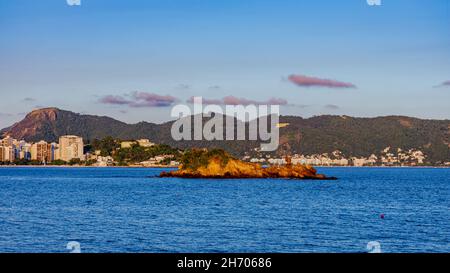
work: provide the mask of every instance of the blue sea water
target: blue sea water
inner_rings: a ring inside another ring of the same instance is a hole
[[[80,242],[82,252],[287,252],[365,252],[368,241],[379,241],[382,252],[450,252],[450,169],[416,168],[319,168],[321,173],[340,178],[335,181],[304,181],[271,179],[233,180],[186,180],[174,178],[155,178],[162,169],[88,168],[0,168],[0,252],[68,252],[66,246],[69,241]]]

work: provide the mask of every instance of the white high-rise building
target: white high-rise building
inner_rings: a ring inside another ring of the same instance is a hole
[[[84,148],[83,140],[81,137],[69,135],[67,136],[61,136],[59,140],[59,159],[67,162],[71,160],[72,159],[79,159],[83,160],[84,158],[83,150]]]
[[[0,161],[5,162],[9,161],[10,162],[16,160],[17,156],[16,151],[16,147],[15,142],[17,142],[17,141],[9,136],[6,137],[0,140],[0,148],[1,146],[0,153]]]
[[[31,160],[31,152],[32,144],[26,142],[22,140],[22,141],[19,142],[18,146],[16,146],[18,157],[20,159]]]
[[[11,146],[0,146],[0,161],[5,162],[11,162],[15,160],[16,159],[15,154],[15,148]]]
[[[31,159],[35,161],[44,162],[51,162],[51,147],[47,142],[42,140],[42,141],[32,144],[31,149]]]
[[[14,140],[14,139],[9,136],[7,136],[0,141],[0,146],[13,146]]]

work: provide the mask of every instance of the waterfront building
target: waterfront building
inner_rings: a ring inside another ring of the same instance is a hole
[[[83,150],[84,148],[83,139],[78,136],[68,135],[66,136],[61,136],[59,139],[59,159],[67,162],[73,159],[79,159],[83,160],[84,158]]]
[[[41,142],[35,143],[31,145],[31,160],[32,160],[45,163],[50,162],[55,160],[55,158],[54,153],[56,144],[54,143],[47,143],[47,142],[42,140]]]
[[[6,137],[0,140],[0,148],[1,146],[0,153],[0,162],[12,162],[17,159],[19,158],[19,156],[17,150],[18,145],[18,141],[14,139],[9,136]]]
[[[18,158],[21,159],[27,160],[31,160],[31,152],[32,144],[28,143],[24,141],[20,141],[18,146],[16,150],[17,150]]]
[[[0,141],[0,146],[9,147],[9,146],[13,146],[14,140],[14,139],[9,136],[7,136]]]
[[[0,146],[0,162],[11,162],[15,160],[15,154],[14,150],[12,146]]]

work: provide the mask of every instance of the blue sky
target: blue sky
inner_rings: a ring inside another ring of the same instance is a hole
[[[450,84],[442,85],[450,79],[450,0],[383,0],[380,7],[368,6],[365,0],[315,1],[283,0],[81,0],[81,6],[68,6],[65,0],[32,1],[28,0],[1,0],[0,5],[0,127],[6,127],[17,121],[34,108],[53,106],[77,112],[110,116],[126,122],[150,121],[159,122],[171,119],[169,113],[173,103],[184,102],[192,96],[200,95],[209,99],[220,99],[229,96],[261,102],[274,98],[286,100],[288,105],[282,106],[282,113],[307,117],[322,114],[342,114],[358,116],[406,115],[427,118],[450,119]],[[327,79],[351,84],[357,88],[336,88],[322,82]],[[292,75],[317,79],[316,84],[292,81]],[[146,103],[149,97],[165,100],[169,99],[168,103]],[[138,98],[135,94],[147,94]]]

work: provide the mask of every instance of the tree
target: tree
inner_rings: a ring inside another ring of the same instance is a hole
[[[66,162],[62,160],[55,160],[51,162],[50,165],[60,166],[65,165],[66,165]]]
[[[74,158],[72,159],[67,163],[72,166],[75,165],[80,165],[82,163],[81,159],[77,158]]]
[[[95,139],[94,139],[92,143],[92,149],[95,150],[100,150],[100,155],[103,156],[112,156],[114,153],[116,149],[120,148],[120,141],[113,138],[114,137],[109,136],[101,140]]]

